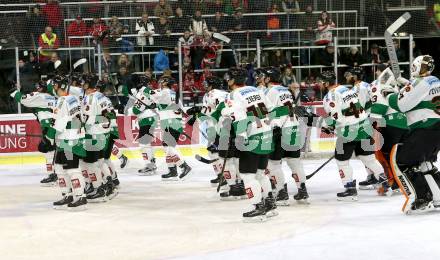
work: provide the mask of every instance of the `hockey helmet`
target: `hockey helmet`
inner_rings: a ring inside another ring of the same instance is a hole
[[[168,87],[171,87],[174,83],[175,85],[175,81],[172,77],[168,76],[163,76],[159,79],[158,83],[160,87],[161,86],[164,84]]]
[[[234,80],[234,84],[241,85],[245,84],[247,79],[247,71],[242,68],[239,67],[235,68],[230,68],[227,74],[226,79],[227,81]]]
[[[265,69],[259,68],[255,70],[253,74],[254,79],[257,80],[263,79],[266,75],[265,72],[267,71],[263,70]]]
[[[434,69],[435,67],[434,60],[431,56],[427,55],[421,55],[416,58],[413,62],[411,66],[411,76],[414,77],[418,77],[422,74],[427,72],[431,73]]]
[[[281,79],[281,73],[279,69],[275,67],[270,67],[265,69],[265,74],[268,79],[269,77],[269,82],[276,83],[280,83]]]
[[[204,82],[204,85],[206,89],[209,87],[212,89],[223,89],[224,84],[222,79],[214,76],[210,76],[212,77],[207,77]]]
[[[356,76],[358,80],[362,80],[361,79],[363,75],[363,69],[360,67],[353,67],[349,69],[346,74],[346,77],[351,76]]]
[[[48,92],[46,82],[42,81],[37,81],[39,82],[35,83],[35,87],[36,91],[43,93],[47,93]]]
[[[86,85],[87,83],[88,88],[95,88],[97,87],[97,83],[99,79],[96,75],[90,74],[84,74],[82,78],[84,85]]]
[[[324,83],[335,84],[336,80],[336,76],[334,72],[335,71],[330,70],[326,70],[328,71],[323,71],[321,74],[321,78]]]
[[[64,90],[66,90],[68,87],[68,82],[67,78],[59,75],[55,76],[52,80],[53,84],[55,85],[55,84],[60,88]]]

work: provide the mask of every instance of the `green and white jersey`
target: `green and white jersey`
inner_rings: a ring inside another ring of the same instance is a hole
[[[11,95],[16,101],[26,107],[34,109],[36,113],[37,119],[43,129],[51,127],[54,119],[53,109],[55,108],[57,101],[55,97],[51,95],[46,93],[34,92],[25,95],[18,90],[15,90]]]
[[[273,151],[272,132],[270,124],[269,113],[273,108],[273,106],[263,93],[253,86],[245,86],[236,89],[230,93],[230,99],[227,100],[226,107],[222,112],[222,116],[228,116],[232,118],[236,137],[241,136],[246,138],[249,142],[248,149],[252,152],[258,154],[268,154]]]
[[[270,112],[271,126],[274,127],[278,127],[282,129],[282,142],[291,145],[299,144],[300,140],[299,129],[298,130],[299,122],[297,117],[294,113],[294,99],[291,93],[288,88],[278,85],[276,86],[272,86],[265,91],[265,94],[267,98],[273,106],[273,108]]]
[[[84,95],[84,91],[82,88],[74,86],[70,86],[69,89],[69,95],[71,95],[76,96],[79,100],[81,103],[85,93]],[[49,80],[47,84],[48,93],[49,93],[54,96],[57,97],[57,94],[54,88],[53,87],[51,80]]]
[[[158,113],[153,109],[147,108],[147,105],[151,105],[153,102],[151,99],[151,92],[152,90],[148,87],[142,87],[136,94],[136,100],[133,106],[132,110],[134,115],[136,115],[138,119],[139,126],[154,125],[157,121],[158,117]]]
[[[355,87],[341,85],[329,91],[329,92],[325,97],[323,101],[324,108],[327,114],[324,122],[329,126],[335,127],[336,132],[336,136],[345,138],[351,141],[366,139],[372,136],[372,128],[368,119],[367,121],[368,116],[364,109],[361,105],[359,97],[359,90]]]
[[[369,83],[362,81],[354,85],[354,90],[358,92],[359,97],[359,101],[361,105],[366,111],[368,114],[372,104],[371,101],[371,93],[370,95],[371,86]]]
[[[168,88],[162,88],[164,89],[152,90],[150,92],[151,101],[156,104],[160,120],[160,124],[162,129],[171,128],[179,132],[183,132],[182,115],[176,103],[176,92]]]
[[[212,89],[212,90],[205,94],[203,98],[202,104],[203,104],[201,111],[201,117],[207,124],[207,130],[209,137],[215,133],[220,133],[224,117],[221,117],[221,112],[225,107],[225,102],[229,93],[223,90],[216,89]]]
[[[92,93],[85,96],[82,102],[83,103],[82,110],[82,116],[86,135],[94,136],[99,135],[104,135],[109,133],[111,129],[111,119],[114,119],[113,108],[111,101],[100,92],[96,91]]]
[[[410,129],[421,128],[427,128],[439,122],[440,122],[440,80],[434,76],[429,76],[425,77],[418,77],[412,80],[409,85],[401,89],[399,93],[388,95],[387,99],[391,108],[395,109],[395,110],[406,114],[408,125]]]
[[[407,123],[406,115],[403,113],[397,111],[389,106],[388,100],[382,95],[382,90],[388,86],[383,84],[379,84],[378,81],[374,81],[371,86],[371,101],[372,103],[370,113],[370,117],[378,119],[384,119],[386,126],[389,126],[404,129],[408,128]]]

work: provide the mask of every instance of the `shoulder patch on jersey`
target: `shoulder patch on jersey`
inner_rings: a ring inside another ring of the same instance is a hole
[[[377,90],[377,88],[375,87],[374,88],[373,86],[372,91],[374,94]]]
[[[405,92],[409,92],[413,89],[409,86],[406,86],[404,89]]]
[[[330,107],[334,108],[335,107],[335,103],[334,102],[330,102],[329,105]]]

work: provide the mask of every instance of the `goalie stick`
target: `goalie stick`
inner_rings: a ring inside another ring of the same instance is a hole
[[[387,50],[390,60],[392,70],[395,77],[397,79],[401,77],[401,73],[396,52],[393,41],[392,37],[395,32],[408,21],[411,17],[410,13],[406,12],[400,17],[392,24],[388,27],[384,34]]]

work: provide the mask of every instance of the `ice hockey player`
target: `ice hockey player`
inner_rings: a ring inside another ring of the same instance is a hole
[[[84,147],[87,153],[83,160],[85,168],[92,184],[87,191],[87,199],[91,202],[105,202],[108,198],[112,199],[115,195],[114,190],[113,179],[110,171],[107,165],[104,165],[104,159],[105,151],[110,151],[109,142],[109,136],[111,128],[111,122],[115,117],[112,104],[110,100],[97,90],[97,76],[87,75],[84,78],[83,90],[86,92],[82,102],[82,120],[85,130]]]
[[[48,135],[55,140],[56,145],[55,160],[55,171],[58,177],[58,184],[63,198],[53,203],[55,209],[67,208],[71,210],[83,210],[88,202],[84,193],[85,186],[85,182],[83,177],[79,168],[79,158],[85,156],[85,152],[82,141],[81,128],[81,106],[77,97],[69,94],[69,88],[67,80],[62,78],[58,78],[53,81],[54,90],[59,98],[58,98],[56,106],[54,110],[54,116],[55,122],[53,127],[53,131],[49,131]]]
[[[388,186],[387,178],[384,174],[383,168],[375,158],[374,153],[374,143],[372,140],[373,132],[372,127],[364,108],[360,105],[359,90],[354,84],[353,76],[347,85],[338,86],[336,83],[336,78],[333,71],[323,71],[322,78],[323,87],[327,88],[328,92],[324,98],[323,103],[326,114],[323,131],[329,133],[334,131],[337,137],[335,153],[335,157],[339,170],[340,176],[344,185],[345,191],[337,194],[338,200],[347,200],[356,201],[357,197],[356,180],[353,180],[353,168],[348,164],[353,152],[361,160],[365,167],[372,171],[380,181],[381,185]]]
[[[385,64],[380,64],[376,70],[377,80],[373,82],[370,91],[372,104],[370,113],[370,117],[374,123],[373,125],[379,132],[383,140],[380,150],[376,150],[376,157],[383,167],[389,183],[393,190],[397,190],[398,186],[394,179],[392,171],[390,167],[390,154],[393,146],[401,142],[408,131],[407,120],[406,115],[391,108],[382,93],[394,93],[399,91],[395,78],[390,68],[387,68]],[[366,184],[376,185],[377,180],[372,173],[367,177]],[[385,194],[383,187],[379,187],[378,192],[380,194]]]
[[[228,85],[231,90],[230,97],[227,101],[226,107],[222,112],[222,116],[229,116],[233,121],[233,125],[235,133],[235,142],[239,155],[239,172],[241,177],[244,181],[246,192],[254,209],[242,214],[245,222],[264,221],[269,217],[277,216],[275,199],[272,192],[271,184],[269,178],[265,173],[268,162],[268,156],[273,150],[272,133],[268,116],[268,112],[272,107],[263,93],[256,88],[251,86],[245,86],[247,76],[246,71],[240,68],[231,68],[228,73],[229,78]]]
[[[171,89],[174,82],[172,78],[167,76],[162,76],[159,81],[159,89],[150,91],[150,98],[146,105],[154,107],[157,107],[159,115],[160,125],[163,132],[163,145],[166,146],[166,161],[169,169],[168,173],[161,176],[163,181],[178,180],[183,180],[188,177],[191,168],[183,159],[176,148],[179,138],[183,131],[182,118],[182,114],[176,102],[176,92]],[[179,176],[177,170],[177,165],[182,170]]]
[[[244,188],[244,184],[239,175],[237,167],[237,154],[234,143],[232,142],[231,125],[227,123],[221,115],[222,111],[225,107],[225,102],[228,95],[223,86],[223,80],[217,77],[208,77],[205,82],[207,92],[204,97],[203,102],[203,107],[199,109],[196,107],[189,109],[187,114],[196,116],[201,121],[207,122],[208,126],[208,138],[215,140],[208,148],[210,158],[220,158],[213,165],[214,171],[218,174],[218,178],[210,182],[217,185],[225,179],[229,189],[219,194],[221,200],[233,200],[246,198],[246,193]],[[220,139],[222,143],[220,146]]]
[[[345,73],[345,77],[348,85],[352,85],[358,89],[357,91],[359,95],[359,100],[360,104],[368,114],[371,105],[370,94],[370,84],[362,80],[363,74],[364,73],[362,68],[360,67],[352,67]]]
[[[146,81],[139,85],[139,90],[135,94],[136,99],[132,109],[133,114],[137,116],[139,127],[139,143],[142,150],[142,156],[145,163],[145,167],[137,171],[141,175],[146,175],[146,176],[155,174],[157,168],[156,163],[154,156],[154,152],[153,148],[151,144],[154,138],[154,130],[156,126],[159,119],[158,114],[155,110],[155,106],[149,107],[147,103],[151,104],[151,92],[152,90]]]
[[[281,81],[281,77],[279,69],[275,68],[269,68],[265,70],[265,82],[267,86],[267,90],[265,94],[267,98],[273,106],[273,110],[270,113],[271,123],[273,130],[274,151],[269,156],[268,170],[271,178],[276,188],[276,200],[278,205],[286,206],[289,205],[289,196],[287,191],[287,187],[282,167],[282,159],[284,159],[289,167],[298,189],[298,193],[294,195],[294,199],[299,202],[306,202],[309,196],[305,185],[306,177],[302,163],[300,160],[301,147],[304,142],[301,138],[298,119],[294,112],[294,100],[292,95],[288,88],[280,85]]]
[[[56,98],[53,96],[47,93],[47,86],[44,81],[40,81],[35,84],[35,91],[26,95],[16,89],[11,93],[11,97],[24,106],[33,109],[39,123],[43,135],[38,146],[38,151],[44,154],[46,161],[46,168],[48,176],[40,181],[42,186],[51,186],[57,182],[57,176],[54,170],[53,163],[55,146],[54,144],[54,140],[48,137],[48,133],[54,122],[53,109],[56,104]]]
[[[256,88],[264,92],[266,89],[265,77],[265,73],[264,69],[260,68],[255,70],[254,75]]]
[[[387,95],[387,100],[391,108],[399,112],[404,112],[407,116],[407,122],[411,132],[403,139],[402,143],[394,146],[391,155],[392,168],[401,189],[407,199],[402,209],[404,213],[409,213],[440,206],[440,173],[433,163],[437,160],[437,156],[440,150],[440,80],[431,74],[434,69],[434,61],[432,57],[428,55],[417,56],[411,66],[411,74],[412,78],[410,82],[400,78],[397,79],[398,82],[405,82],[406,86],[397,93]]]

